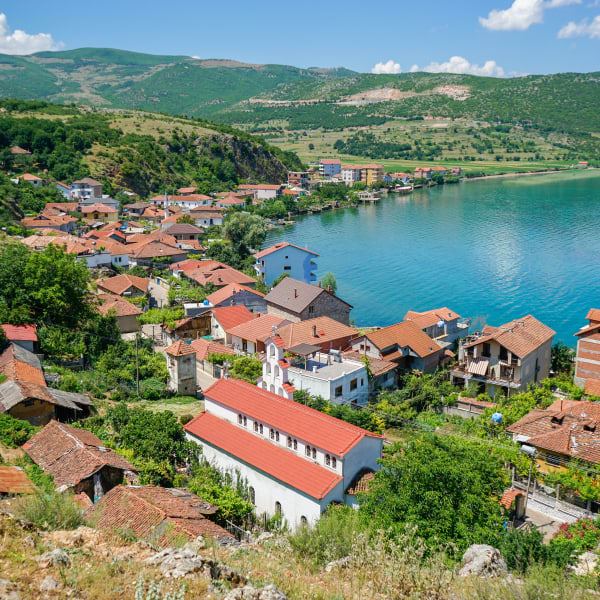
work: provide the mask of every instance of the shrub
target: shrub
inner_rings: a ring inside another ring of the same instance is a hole
[[[529,531],[515,530],[510,530],[505,536],[501,537],[497,545],[498,548],[504,557],[508,567],[511,571],[515,570],[522,573],[526,572],[531,565],[536,562],[544,562],[548,557],[547,547],[543,543],[543,534],[535,528]]]
[[[582,552],[596,549],[600,543],[600,520],[588,518],[586,519],[580,519],[573,523],[566,523],[562,524],[552,540],[551,545],[558,546],[562,545],[571,546],[578,552]]]
[[[13,503],[12,508],[16,517],[33,523],[43,530],[75,529],[84,523],[80,509],[76,504],[71,494],[61,494],[55,491],[51,492],[39,490],[35,493],[20,498]]]
[[[38,429],[26,421],[22,420],[16,419],[7,414],[0,414],[0,442],[9,447],[18,447],[25,443]]]

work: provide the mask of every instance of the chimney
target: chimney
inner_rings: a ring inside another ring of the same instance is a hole
[[[312,328],[312,333],[313,337],[317,337],[317,329],[316,325],[313,325]]]
[[[318,282],[318,287],[321,288],[321,281]]]
[[[298,289],[294,289],[294,298],[297,298],[298,297],[297,290]]]

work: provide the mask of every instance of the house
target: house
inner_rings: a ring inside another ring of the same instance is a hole
[[[352,306],[339,298],[334,293],[319,286],[311,285],[305,282],[289,277],[284,279],[267,294],[265,298],[268,313],[277,315],[293,322],[316,318],[322,316],[327,316],[347,325],[349,321],[349,316]]]
[[[430,180],[433,174],[433,170],[431,168],[427,167],[417,167],[414,171],[414,179],[423,179]]]
[[[76,212],[78,207],[78,202],[54,202],[52,203],[47,203],[44,208],[42,212],[46,212],[53,209],[57,209],[60,213],[67,214],[72,212]]]
[[[589,162],[587,161],[582,160],[577,163],[577,167],[585,169],[589,167]]]
[[[595,402],[557,399],[546,409],[535,408],[505,430],[513,435],[513,441],[533,447],[538,451],[536,459],[539,468],[542,472],[565,471],[571,462],[580,461],[594,466],[600,464],[600,404]]]
[[[368,364],[368,368],[370,372],[369,385],[369,392],[372,393],[378,390],[389,388],[393,388],[396,384],[396,376],[398,365],[394,362],[371,357],[365,357],[365,355],[355,351],[350,350],[343,352],[343,357],[350,360],[365,362]]]
[[[238,191],[245,193],[252,194],[254,200],[262,200],[275,199],[281,196],[284,186],[280,184],[243,184],[238,186]]]
[[[3,324],[1,326],[5,336],[8,341],[21,347],[30,352],[34,352],[34,347],[38,340],[37,333],[37,326],[33,324],[15,325]]]
[[[0,383],[0,414],[6,413],[15,418],[29,421],[33,425],[43,425],[52,419],[66,421],[87,416],[93,404],[89,397],[85,394],[73,393],[47,387],[40,361],[36,355],[20,346],[11,343],[0,355],[0,374],[7,377],[6,381]]]
[[[75,231],[77,224],[77,219],[69,215],[49,215],[42,213],[36,217],[26,217],[21,220],[21,225],[26,229],[43,231],[54,230],[69,233]]]
[[[343,181],[346,185],[351,186],[356,182],[361,181],[361,172],[362,170],[360,165],[347,165],[342,167],[341,168],[341,176]]]
[[[340,159],[320,159],[319,164],[319,173],[323,178],[328,179],[341,173],[341,163]]]
[[[196,352],[189,342],[180,339],[165,350],[167,357],[167,365],[169,373],[169,381],[168,385],[169,389],[180,395],[184,395],[195,396],[197,391],[196,366]]]
[[[331,350],[340,350],[346,348],[358,333],[352,328],[329,317],[325,316],[298,322],[294,322],[278,327],[277,333],[283,341],[284,347],[286,349],[294,347],[300,344],[309,344],[313,346],[319,346],[323,352],[328,352]]]
[[[469,320],[463,320],[460,315],[446,307],[434,309],[425,312],[409,311],[404,315],[404,320],[410,320],[419,326],[428,336],[432,338],[440,345],[445,347],[454,344],[460,336],[465,336],[468,332]]]
[[[429,372],[435,371],[445,358],[444,349],[426,334],[422,331],[420,327],[411,321],[404,321],[393,325],[375,330],[353,340],[350,345],[352,350],[368,357],[395,363],[399,370]]]
[[[237,471],[247,483],[256,514],[277,515],[293,530],[304,524],[314,524],[331,503],[351,503],[346,494],[357,475],[367,469],[373,472],[379,468],[377,461],[381,458],[383,438],[377,435],[245,382],[230,378],[222,378],[205,391],[205,411],[184,426],[187,438],[202,446],[202,457],[222,470]]]
[[[374,164],[369,164],[365,165],[361,165],[361,182],[365,183],[368,186],[379,184],[383,183],[384,168],[382,165]]]
[[[18,177],[19,183],[24,182],[28,183],[36,187],[43,187],[44,183],[43,179],[29,173],[25,173],[24,175]]]
[[[109,294],[114,294],[118,296],[139,297],[146,295],[148,292],[150,280],[146,278],[125,274],[121,274],[113,277],[97,280],[96,283],[99,289]]]
[[[295,245],[288,242],[279,242],[253,255],[256,260],[254,267],[260,280],[270,286],[281,274],[287,273],[291,278],[310,283],[316,281],[316,276],[313,271],[318,267],[314,259],[319,256],[316,252]]]
[[[600,309],[590,309],[586,317],[588,324],[582,328],[575,334],[577,338],[577,346],[575,362],[574,384],[584,389],[587,394],[591,394],[596,396],[600,396]]]
[[[118,218],[118,210],[103,203],[95,203],[88,206],[81,207],[82,218],[85,220],[100,221],[107,223],[116,222]]]
[[[223,223],[223,213],[212,207],[198,207],[191,210],[189,214],[194,219],[196,226],[200,227],[221,226]],[[202,209],[207,208],[207,211]]]
[[[76,494],[85,493],[94,503],[114,487],[122,483],[124,478],[135,479],[138,469],[117,453],[104,446],[103,442],[89,431],[72,427],[56,421],[52,421],[23,445],[23,449],[32,460],[47,474],[51,475],[57,488],[69,488]]]
[[[256,285],[256,280],[242,272],[232,268],[217,261],[200,261],[200,263],[193,268],[188,268],[182,271],[181,276],[193,281],[203,286],[209,283],[213,283],[216,287],[221,288],[231,284],[243,285],[250,287]]]
[[[145,210],[151,206],[148,202],[137,202],[129,204],[123,206],[123,213],[129,215],[134,215],[138,217],[141,217]]]
[[[258,386],[292,400],[295,389],[305,391],[314,396],[318,396],[329,402],[362,405],[366,404],[368,398],[369,384],[365,362],[345,358],[338,349],[323,353],[321,346],[302,343],[286,349],[287,358],[284,354],[285,342],[276,331],[265,341],[266,351],[263,360],[263,375],[258,381]]]
[[[233,535],[209,519],[217,512],[217,507],[205,501],[184,489],[147,486],[118,485],[105,494],[97,503],[84,512],[84,519],[97,529],[109,531],[127,531],[132,533],[135,537],[159,548],[173,547],[183,540],[193,541],[200,537],[213,539],[218,542],[223,541],[233,541]]]
[[[128,333],[140,331],[141,327],[137,317],[143,313],[138,307],[123,298],[109,294],[101,294],[97,297],[100,301],[98,308],[98,312],[105,316],[114,316],[118,327],[121,333]]]
[[[157,239],[146,239],[131,245],[129,249],[129,263],[133,266],[140,266],[153,267],[156,263],[165,265],[185,259],[189,252],[185,249],[177,247],[177,243],[166,243]]]
[[[216,208],[225,210],[234,207],[245,207],[247,203],[247,198],[239,197],[233,194],[232,194],[222,198],[215,200],[214,205]]]
[[[393,173],[385,173],[383,179],[383,183],[390,184],[395,184],[400,183],[404,185],[408,185],[412,182],[412,178],[411,174],[407,173],[399,172]]]
[[[206,297],[212,306],[217,307],[237,305],[242,305],[252,312],[257,313],[266,313],[267,309],[264,294],[244,285],[232,283],[222,287],[215,292]]]
[[[197,189],[196,187],[182,187],[177,190],[177,194],[183,196],[187,196],[192,195],[196,193]]]
[[[201,313],[186,317],[175,321],[174,326],[170,326],[165,323],[161,324],[162,334],[163,341],[167,344],[172,344],[179,340],[191,341],[201,337],[211,336],[212,327],[212,314],[207,306],[207,310]]]
[[[226,332],[236,326],[251,320],[255,317],[246,307],[241,306],[230,306],[212,309],[210,312],[212,317],[211,324],[211,335],[214,340],[226,340],[227,335]]]
[[[161,229],[166,232],[177,240],[198,240],[204,231],[203,229],[194,225],[187,223],[163,223]]]
[[[472,382],[476,384],[480,392],[485,392],[493,398],[498,391],[510,397],[511,391],[518,392],[525,391],[530,383],[536,383],[548,377],[550,368],[552,341],[556,333],[531,315],[527,315],[498,327],[486,326],[482,331],[466,338],[459,346],[459,362],[451,371],[451,379],[454,384],[467,386]]]
[[[461,177],[463,173],[462,172],[462,168],[458,167],[452,167],[450,171],[451,176],[452,175],[455,175],[459,177]]]
[[[12,466],[6,466],[0,465],[0,498],[19,495],[33,493],[35,489],[33,484],[25,472],[20,467]]]
[[[54,182],[54,187],[56,187],[61,194],[66,198],[70,198],[72,197],[71,193],[71,189],[68,185],[61,182]]]
[[[295,187],[308,188],[309,185],[310,175],[307,171],[293,172],[291,170],[288,174],[288,185]]]
[[[433,174],[436,174],[444,176],[448,173],[448,169],[444,168],[446,167],[439,166],[435,166],[432,168]]]
[[[265,314],[235,326],[226,330],[226,343],[239,351],[250,354],[260,353],[265,351],[265,345],[264,340],[271,334],[274,328],[289,324],[289,322],[280,317],[274,315]]]
[[[88,177],[72,182],[71,186],[71,193],[72,197],[78,199],[80,202],[86,200],[91,200],[98,201],[103,199],[102,190],[102,184],[94,179]]]

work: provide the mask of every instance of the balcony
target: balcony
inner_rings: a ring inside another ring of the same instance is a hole
[[[467,361],[461,361],[451,369],[452,376],[464,379],[467,384],[470,381],[477,381],[514,389],[519,389],[521,386],[520,378],[510,366],[511,371],[506,371],[504,367],[501,365],[500,377],[496,377],[494,373],[491,369],[494,365],[490,365],[488,361],[480,361],[476,364],[477,359],[470,359]],[[485,366],[485,370],[483,370],[483,362],[488,362]],[[479,370],[477,366],[481,367]]]

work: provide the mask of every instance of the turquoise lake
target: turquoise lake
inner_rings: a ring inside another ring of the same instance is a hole
[[[356,325],[387,325],[400,321],[407,310],[423,310],[446,306],[466,317],[471,317],[478,329],[484,323],[498,325],[527,314],[532,314],[558,332],[556,339],[573,346],[577,342],[573,335],[583,324],[589,307],[600,307],[600,177],[575,178],[568,175],[529,177],[473,181],[416,191],[409,195],[388,195],[377,204],[301,217],[295,225],[270,231],[266,245],[282,239],[319,252],[317,275],[330,271],[336,276],[339,296],[354,306],[351,316]]]

